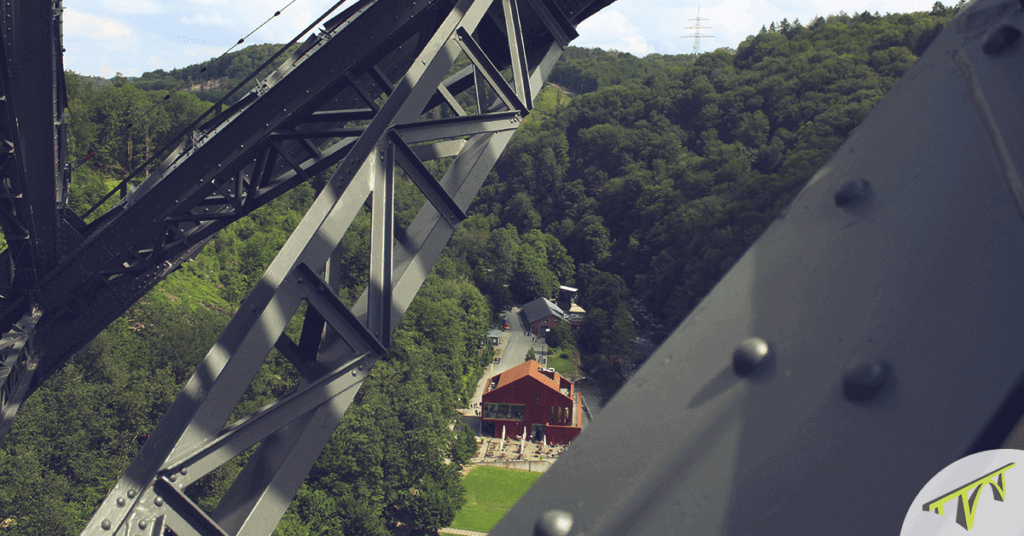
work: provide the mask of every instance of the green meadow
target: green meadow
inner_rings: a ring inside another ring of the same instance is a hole
[[[501,468],[479,466],[470,470],[462,480],[467,490],[466,496],[467,502],[449,527],[482,532],[489,532],[498,522],[541,476],[543,473]]]

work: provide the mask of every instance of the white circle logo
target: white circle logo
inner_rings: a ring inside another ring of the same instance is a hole
[[[1024,509],[1024,450],[1000,449],[977,453],[961,459],[946,467],[930,480],[919,493],[910,507],[902,527],[901,536],[978,536],[1016,534],[1024,532],[1024,518],[1020,514]]]

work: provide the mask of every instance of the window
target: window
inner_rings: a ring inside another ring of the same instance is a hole
[[[538,392],[536,396],[536,404],[540,404],[540,393]]]
[[[512,420],[524,420],[525,416],[525,405],[521,404],[508,404],[486,403],[483,406],[482,418],[487,419]]]

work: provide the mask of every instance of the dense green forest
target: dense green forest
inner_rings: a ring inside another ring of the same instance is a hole
[[[961,8],[936,4],[931,13],[834,15],[807,23],[774,22],[733,50],[723,49],[699,55],[637,57],[603,50],[569,48],[540,97],[401,323],[387,356],[378,362],[276,532],[282,535],[389,535],[401,524],[428,533],[448,525],[464,502],[459,471],[476,447],[471,433],[457,427],[456,408],[466,403],[491,356],[477,347],[502,310],[538,296],[554,296],[560,284],[578,287],[587,319],[572,337],[557,329],[550,340],[612,393],[642,360],[631,344],[639,333],[656,341],[683,319],[775,217]],[[299,221],[323,183],[314,179],[221,231],[195,260],[184,265],[115,322],[30,399],[0,451],[0,534],[77,534]],[[272,53],[273,47],[250,47],[204,65],[102,83],[68,72],[71,157],[95,156],[74,171],[70,206],[81,214]],[[234,418],[240,417],[297,386],[300,377],[276,351],[264,365]],[[344,240],[342,299],[350,304],[365,287],[369,221],[366,213],[357,218]],[[248,454],[188,488],[190,497],[211,510]],[[397,224],[408,225],[421,199],[408,181],[399,183]]]

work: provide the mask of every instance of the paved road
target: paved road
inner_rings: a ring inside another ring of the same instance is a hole
[[[488,533],[457,529],[449,528],[444,528],[439,531],[442,534],[451,534],[465,536],[487,536]]]
[[[519,309],[514,307],[507,315],[510,326],[509,330],[503,331],[499,340],[498,351],[500,352],[501,362],[493,366],[493,376],[523,363],[529,348],[533,346],[540,364],[545,365],[543,352],[545,352],[547,347],[542,338],[535,341],[533,336],[524,334],[526,329],[523,325]],[[485,385],[491,376],[491,367],[488,365],[473,397],[471,403],[480,404]]]

